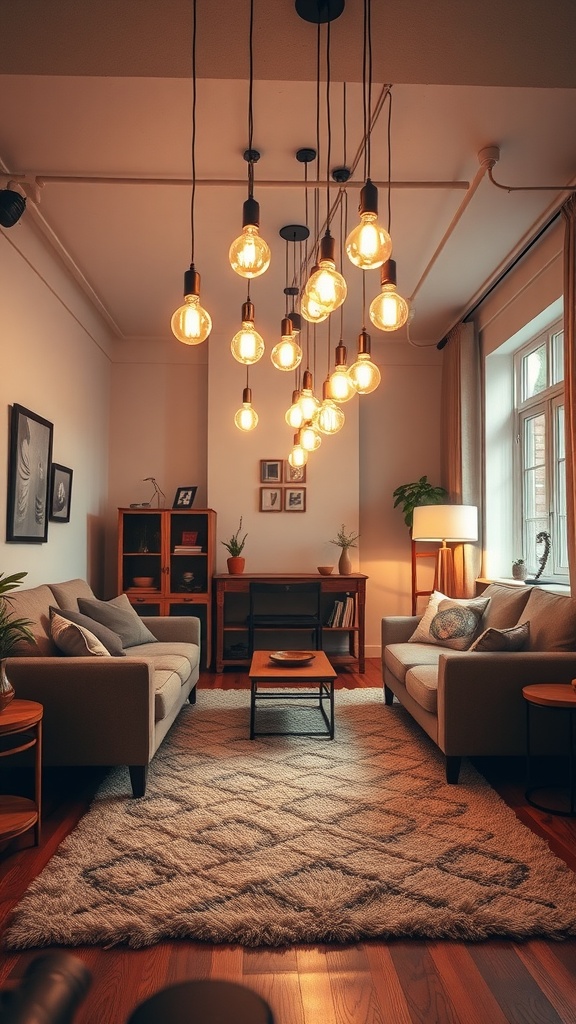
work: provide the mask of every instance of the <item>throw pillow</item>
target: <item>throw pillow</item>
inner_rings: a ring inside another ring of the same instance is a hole
[[[80,613],[51,606],[50,611],[51,620],[55,613],[67,620],[83,627],[94,634],[112,656],[126,656],[120,636],[96,620]]]
[[[521,618],[530,621],[530,634],[528,650],[533,651],[574,651],[576,647],[576,598],[542,590],[539,586],[530,587],[530,595]]]
[[[83,657],[84,656],[110,657],[109,652],[93,633],[84,627],[70,621],[56,613],[51,616],[50,624],[52,637],[59,650],[66,655]]]
[[[523,614],[525,607],[530,595],[530,587],[508,584],[490,584],[482,593],[481,597],[490,597],[490,604],[484,616],[484,625],[486,629],[493,627],[500,630],[514,626],[529,617]]]
[[[477,633],[481,617],[487,605],[487,600],[460,601],[445,599],[439,603],[438,611],[430,623],[430,633],[433,638],[432,642],[451,649],[462,651],[468,649]]]
[[[469,650],[479,652],[520,651],[527,645],[530,633],[530,623],[527,621],[514,627],[500,630],[493,627],[486,629],[473,643]]]
[[[454,649],[467,649],[474,638],[479,626],[481,618],[489,604],[490,598],[462,599],[453,599],[435,590],[430,597],[428,605],[417,627],[407,642],[412,642],[432,644],[439,644],[443,646],[455,646],[451,643],[447,643],[445,639],[438,638],[448,627],[445,620],[442,627],[442,621],[436,625],[437,638],[431,631],[431,623],[440,610],[441,602],[448,602],[449,606],[470,608],[475,618],[474,627],[468,639],[463,636],[454,637],[458,643],[464,645],[454,647]],[[449,610],[447,606],[444,610]],[[469,625],[472,625],[471,619]]]
[[[132,606],[127,596],[123,594],[107,602],[77,598],[80,612],[98,621],[119,635],[124,648],[147,643],[157,642],[156,638],[144,624]]]

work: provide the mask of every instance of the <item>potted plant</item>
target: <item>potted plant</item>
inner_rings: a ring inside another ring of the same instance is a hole
[[[14,696],[14,689],[6,674],[6,660],[20,641],[35,643],[35,639],[29,628],[32,624],[31,620],[22,618],[13,618],[9,605],[10,599],[8,592],[16,588],[27,574],[25,571],[8,576],[0,573],[0,713],[10,703]]]
[[[414,507],[422,505],[442,504],[448,496],[447,491],[442,487],[432,485],[424,474],[418,481],[398,486],[393,492],[394,502],[394,508],[401,504],[405,523],[411,531],[412,528]]]
[[[512,566],[512,575],[514,579],[522,581],[526,579],[528,574],[528,570],[524,559],[520,558],[513,561]]]
[[[241,556],[247,537],[247,532],[241,540],[240,535],[242,528],[243,518],[241,515],[238,529],[229,540],[220,542],[227,548],[230,556],[227,560],[227,565],[229,574],[240,574],[244,571],[245,559]]]
[[[338,565],[338,570],[341,575],[349,575],[352,571],[352,566],[349,554],[349,547],[357,547],[356,542],[360,535],[353,532],[347,533],[345,524],[342,524],[337,536],[330,541],[341,548],[341,553]]]

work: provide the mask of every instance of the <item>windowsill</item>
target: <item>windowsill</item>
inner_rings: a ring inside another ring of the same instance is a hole
[[[531,585],[529,581],[520,581],[513,578],[497,577],[493,578],[478,578],[475,583],[486,586],[492,583],[500,583],[508,585],[522,587]],[[537,584],[538,588],[545,591],[570,596],[570,588],[569,584],[551,583],[549,584]]]

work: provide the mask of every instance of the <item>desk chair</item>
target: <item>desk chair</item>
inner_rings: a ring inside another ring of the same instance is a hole
[[[320,608],[321,586],[320,582],[308,583],[251,583],[248,622],[250,654],[254,651],[254,635],[256,631],[265,630],[280,632],[288,630],[297,630],[307,632],[311,635],[316,650],[321,649],[321,621]]]

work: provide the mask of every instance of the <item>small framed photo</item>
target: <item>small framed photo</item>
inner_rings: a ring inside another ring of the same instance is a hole
[[[51,468],[49,519],[55,522],[69,522],[70,518],[71,496],[73,470],[53,462]]]
[[[278,512],[282,511],[282,488],[274,488],[260,487],[260,511],[267,512]]]
[[[8,490],[6,542],[43,542],[47,541],[50,471],[53,436],[53,423],[14,402],[12,407],[10,423],[10,443],[8,467]]]
[[[260,460],[260,477],[261,483],[269,483],[278,484],[282,482],[283,478],[283,464],[282,460]]]
[[[197,486],[189,486],[178,487],[175,495],[173,505],[173,509],[191,509],[193,504],[197,490]]]
[[[285,467],[285,483],[306,483],[306,466],[294,467],[286,460]]]
[[[304,512],[306,509],[306,488],[285,488],[284,499],[284,510],[287,512]]]

